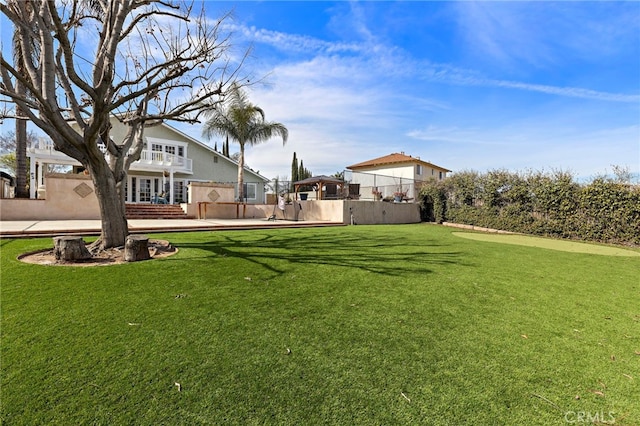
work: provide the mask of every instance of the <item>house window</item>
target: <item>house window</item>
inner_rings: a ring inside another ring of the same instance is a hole
[[[244,183],[243,187],[244,189],[244,198],[247,200],[256,200],[257,196],[257,184],[255,183]]]
[[[214,156],[213,158],[213,162],[216,163],[218,163],[218,156]]]
[[[152,152],[151,156],[151,160],[154,161],[162,161],[163,159],[163,155],[162,153],[163,149],[162,145],[158,144],[152,144],[151,147]]]
[[[165,151],[166,153],[171,155],[175,155],[176,149],[176,148],[177,147],[168,145],[169,146],[165,146]]]
[[[177,203],[181,203],[185,202],[186,196],[186,189],[185,182],[181,180],[174,180],[174,188],[173,186],[174,194],[174,201]]]
[[[422,175],[423,173],[423,169],[422,165],[418,165],[420,164],[416,165],[416,175]]]
[[[443,174],[440,170],[439,175],[439,179],[442,180],[443,178]]]

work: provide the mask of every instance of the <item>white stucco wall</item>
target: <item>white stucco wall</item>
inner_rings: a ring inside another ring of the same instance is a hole
[[[0,220],[87,220],[100,218],[99,207],[93,184],[90,177],[85,175],[58,174],[45,175],[45,180],[47,189],[43,199],[4,199],[0,201]],[[88,187],[90,191],[83,191]],[[86,194],[83,198],[82,194]]]

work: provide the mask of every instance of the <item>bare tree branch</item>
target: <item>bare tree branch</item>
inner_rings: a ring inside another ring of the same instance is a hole
[[[239,76],[247,54],[235,60],[231,57],[231,35],[224,33],[222,24],[228,15],[214,21],[208,19],[203,6],[199,13],[194,13],[192,4],[162,0],[27,0],[14,2],[15,6],[0,4],[0,12],[21,32],[25,72],[20,73],[14,63],[0,54],[0,100],[15,105],[54,141],[55,148],[80,161],[90,172],[95,185],[103,220],[103,245],[121,244],[127,232],[122,190],[130,165],[140,157],[143,148],[145,127],[169,120],[193,123],[197,121],[204,107],[216,106]],[[115,115],[129,129],[122,140],[113,140],[110,120]],[[26,94],[16,91],[17,81],[25,88]],[[87,47],[91,40],[96,40],[94,46]]]

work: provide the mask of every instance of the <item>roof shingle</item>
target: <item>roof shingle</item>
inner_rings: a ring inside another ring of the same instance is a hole
[[[393,153],[388,155],[358,163],[347,167],[348,170],[367,168],[383,165],[399,164],[406,163],[418,163],[430,167],[448,172],[452,171],[447,169],[422,160],[418,158],[407,155],[403,153]]]

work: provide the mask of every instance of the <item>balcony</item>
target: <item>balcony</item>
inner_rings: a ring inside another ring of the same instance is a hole
[[[144,150],[141,154],[140,159],[131,165],[131,170],[160,172],[167,171],[170,169],[174,172],[185,173],[192,173],[192,159],[187,158],[164,152]],[[35,158],[38,162],[54,164],[80,165],[80,163],[61,152],[55,150],[52,142],[45,138],[40,138],[36,146],[29,149],[29,156]],[[100,145],[100,150],[107,156],[105,145]]]
[[[143,151],[141,154],[140,159],[132,164],[131,169],[134,170],[146,170],[155,171],[171,169],[175,172],[192,173],[192,159],[182,157],[164,152],[150,151]]]

